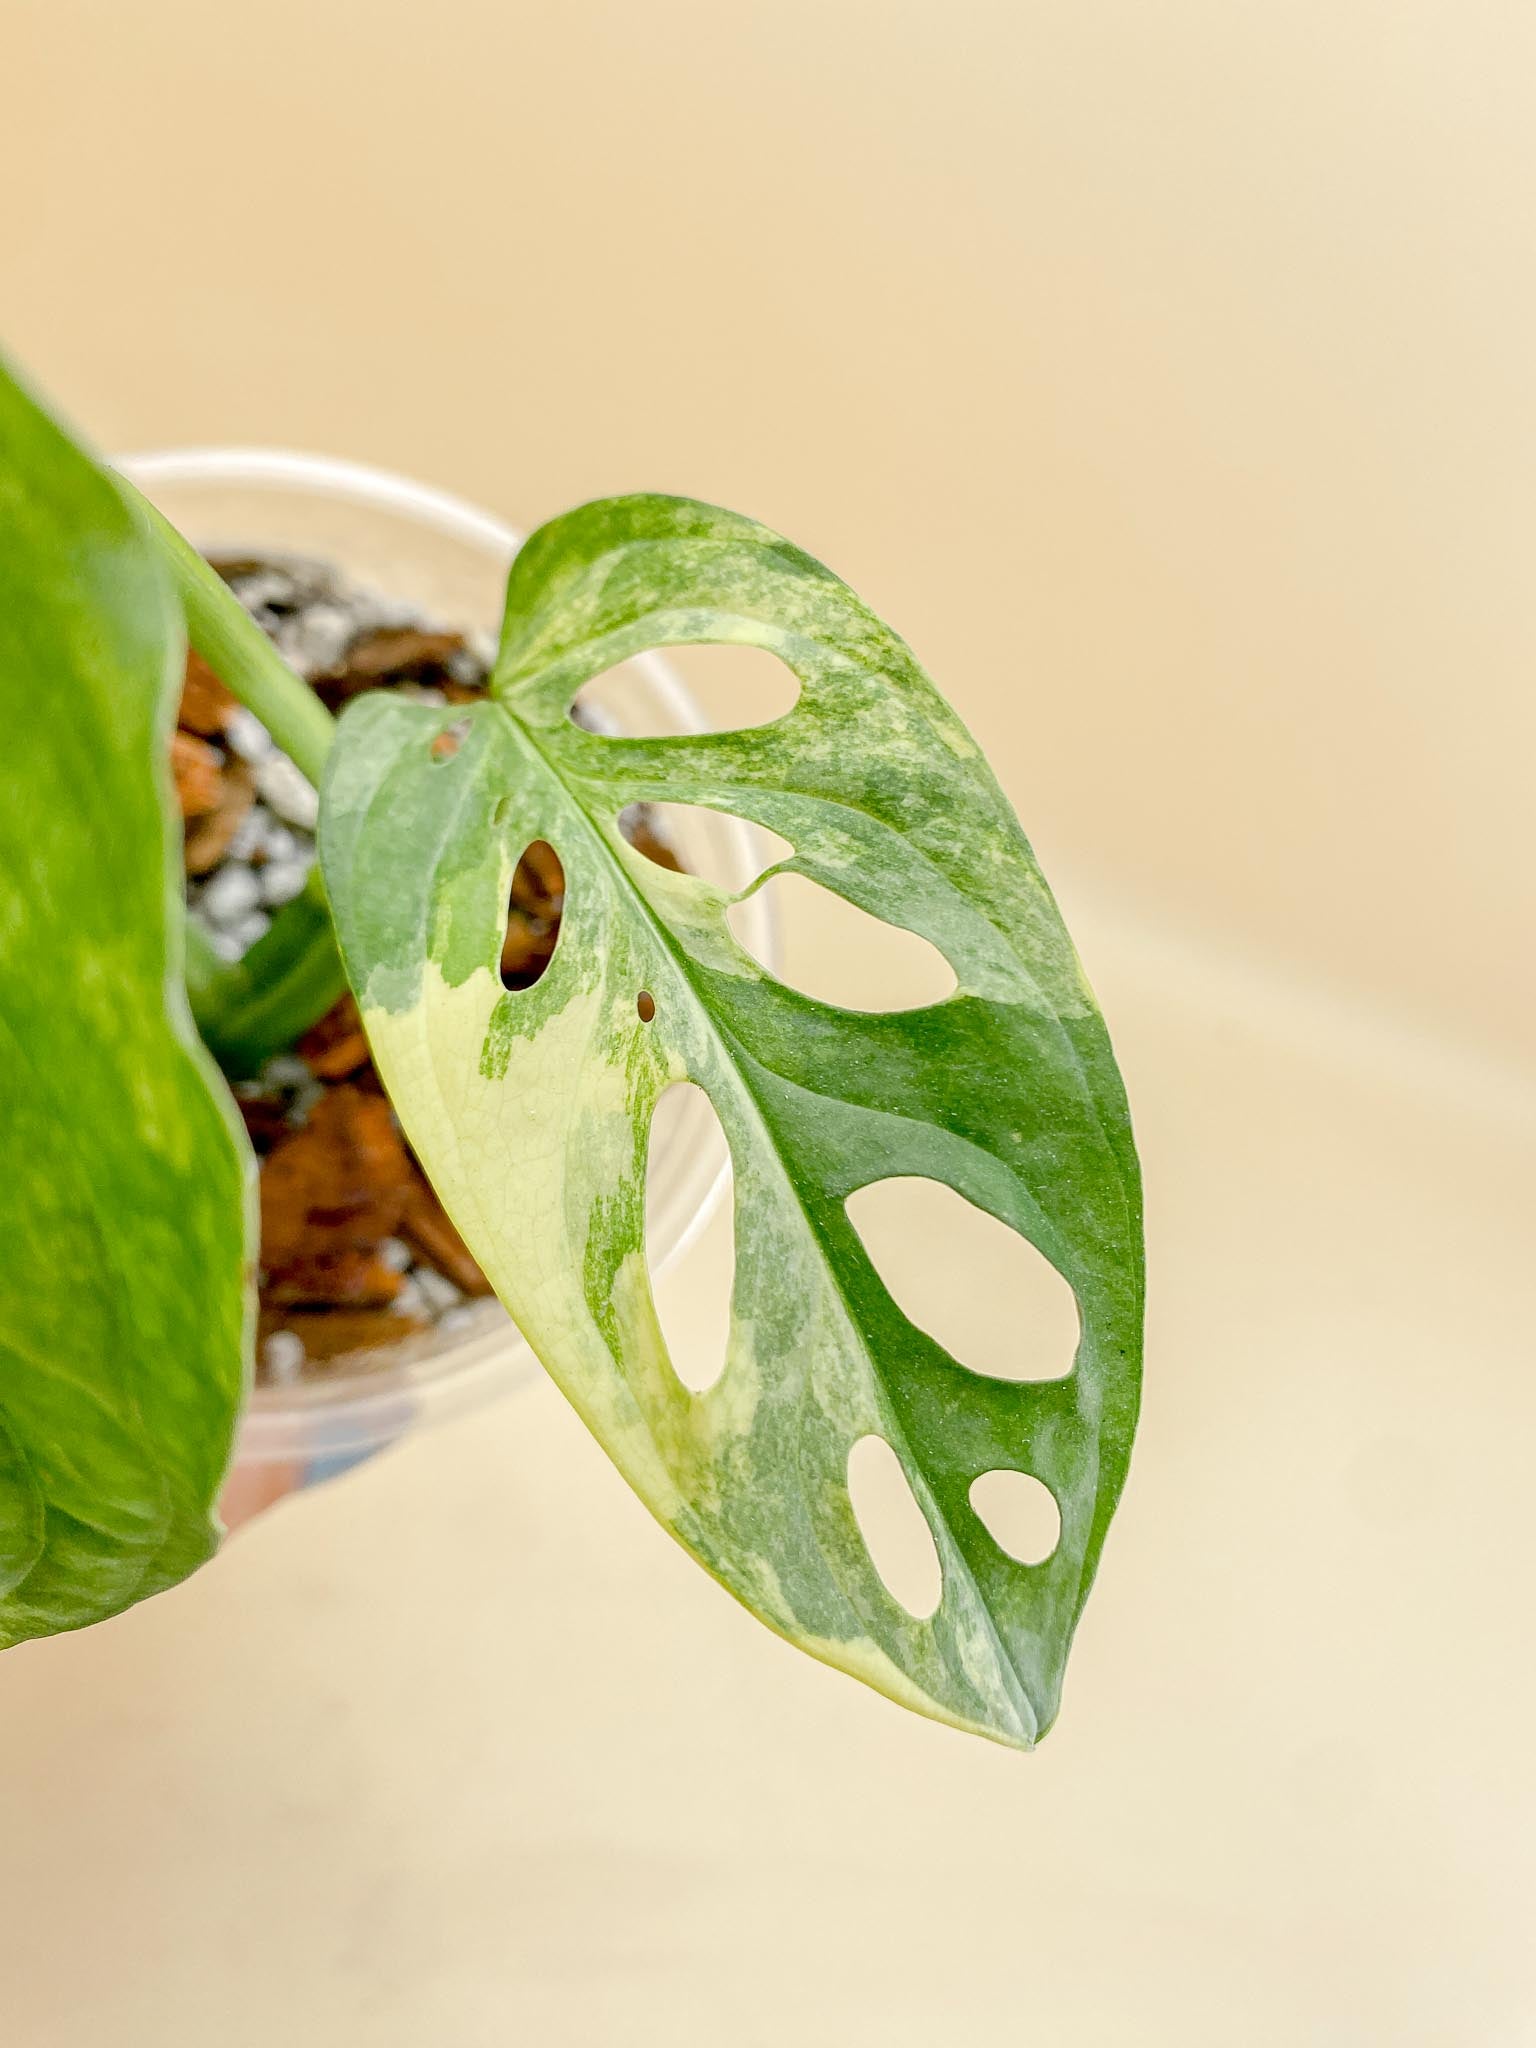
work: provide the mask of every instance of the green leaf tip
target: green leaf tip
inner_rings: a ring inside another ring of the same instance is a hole
[[[1140,1181],[1124,1095],[1099,1011],[1017,820],[971,738],[898,637],[825,567],[757,523],[691,500],[642,495],[587,505],[537,532],[514,561],[492,701],[464,711],[363,698],[345,713],[326,774],[320,851],[344,957],[391,1097],[438,1190],[529,1341],[652,1513],[748,1608],[799,1647],[934,1718],[1027,1748],[1054,1719],[1068,1649],[1125,1476],[1138,1405],[1143,1287]],[[705,805],[769,826],[794,848],[786,866],[939,948],[959,985],[941,1004],[876,1016],[820,1004],[773,979],[732,938],[725,891],[641,858],[622,838],[619,813],[646,800]],[[880,1280],[844,1207],[858,1188],[907,1175],[941,1181],[1033,1242],[1074,1290],[1082,1331],[1071,1373],[1023,1384],[973,1373],[906,1319]],[[649,1118],[663,1089],[682,1079],[707,1092],[732,1148],[737,1258],[725,1370],[705,1393],[689,1392],[668,1361],[651,1298],[643,1230]],[[794,708],[768,726],[649,740],[592,734],[567,716],[582,683],[643,650],[692,642],[753,644],[781,656],[801,686]],[[850,1449],[871,1434],[894,1449],[938,1547],[943,1597],[921,1620],[888,1593],[862,1541],[847,1488]],[[563,936],[534,986],[508,993],[496,973],[508,887],[518,855],[535,839],[553,845],[567,878]],[[1061,1537],[1045,1562],[1024,1566],[1000,1549],[970,1503],[972,1482],[992,1470],[1029,1472],[1056,1498]],[[457,745],[433,747],[451,720]]]

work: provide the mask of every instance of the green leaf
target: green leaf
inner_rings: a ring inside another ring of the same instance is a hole
[[[269,1056],[289,1049],[346,991],[346,981],[318,871],[312,871],[302,891],[282,907],[268,931],[234,962],[221,962],[198,927],[188,922],[188,993],[199,1034],[226,1076],[236,1080],[255,1075]]]
[[[345,959],[387,1087],[438,1189],[529,1340],[654,1515],[753,1612],[801,1647],[923,1712],[1025,1746],[1053,1719],[1066,1652],[1126,1470],[1138,1399],[1142,1290],[1140,1188],[1123,1093],[1096,1005],[1013,813],[972,742],[899,639],[826,569],[756,523],[688,500],[639,497],[590,505],[542,529],[514,564],[493,701],[460,714],[367,697],[345,713],[324,790],[321,853]],[[618,813],[640,799],[703,804],[761,821],[793,844],[793,868],[940,948],[959,979],[952,999],[920,1010],[868,1016],[813,1002],[766,975],[731,937],[721,890],[646,861],[620,835]],[[843,1205],[861,1185],[914,1174],[946,1183],[1032,1240],[1075,1290],[1083,1333],[1071,1374],[1024,1385],[972,1373],[906,1320],[877,1276]],[[664,1086],[687,1078],[712,1098],[734,1154],[737,1262],[727,1363],[713,1388],[695,1395],[672,1372],[653,1310],[643,1249],[645,1159],[650,1112]],[[796,708],[769,726],[708,736],[643,740],[592,735],[567,717],[580,684],[642,649],[685,642],[745,642],[778,653],[802,683]],[[873,1568],[848,1499],[848,1455],[870,1433],[894,1447],[937,1542],[945,1590],[932,1618],[918,1621],[890,1596]],[[496,969],[510,874],[526,844],[551,842],[566,871],[565,922],[551,966],[530,989],[505,992]],[[969,1503],[971,1482],[994,1468],[1034,1473],[1057,1497],[1063,1533],[1048,1562],[1024,1567],[1001,1551]]]
[[[0,369],[0,869],[0,1646],[93,1622],[179,1580],[209,1555],[217,1542],[212,1513],[244,1388],[254,1169],[231,1100],[193,1033],[182,988],[180,870],[167,753],[184,652],[180,613],[139,520],[107,479]]]

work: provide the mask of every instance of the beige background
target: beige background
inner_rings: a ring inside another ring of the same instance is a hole
[[[254,440],[350,453],[456,488],[525,525],[600,489],[679,487],[757,512],[835,564],[908,633],[989,747],[1068,905],[1123,1053],[1148,1166],[1154,1283],[1146,1432],[1054,1736],[1026,1761],[921,1725],[785,1652],[667,1547],[545,1387],[275,1513],[191,1586],[87,1638],[21,1651],[0,1670],[0,1954],[7,2039],[34,2048],[664,2043],[1396,2044],[1504,2048],[1535,2042],[1530,1455],[1535,1419],[1529,1181],[1536,1130],[1530,846],[1536,498],[1536,12],[1472,0],[1073,0],[604,0],[535,8],[514,0],[280,0],[238,11],[178,0],[6,0],[0,278],[8,343],[102,445]],[[698,1321],[708,1249],[666,1283],[671,1309]],[[802,966],[834,946],[814,922],[791,935]]]

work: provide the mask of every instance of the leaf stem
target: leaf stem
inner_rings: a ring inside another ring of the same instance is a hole
[[[252,1075],[267,1057],[288,1047],[327,1011],[345,990],[346,982],[318,869],[313,871],[302,893],[282,908],[266,935],[238,962],[222,962],[193,918],[186,921],[186,980],[190,1005],[201,1036],[230,1079]],[[319,785],[337,724],[313,691],[286,663],[208,562],[135,487],[119,477],[116,481],[141,512],[172,578],[185,618],[189,643],[231,692],[252,712],[309,781]]]
[[[308,685],[287,664],[209,564],[141,493],[119,479],[144,515],[172,576],[185,614],[189,642],[225,685],[258,717],[276,742],[310,781],[318,785],[335,733],[335,721]]]

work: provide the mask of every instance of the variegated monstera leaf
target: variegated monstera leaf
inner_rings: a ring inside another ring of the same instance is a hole
[[[1139,1178],[1121,1085],[1094,998],[1011,809],[970,738],[899,639],[826,569],[756,523],[693,501],[642,495],[588,506],[541,529],[516,558],[491,700],[461,714],[373,695],[346,712],[327,778],[321,855],[345,957],[387,1087],[435,1183],[522,1331],[643,1501],[688,1550],[766,1623],[806,1650],[927,1714],[1025,1746],[1054,1718],[1065,1656],[1126,1470],[1138,1399],[1142,1282]],[[723,890],[645,859],[621,835],[619,813],[644,799],[708,806],[763,823],[792,844],[789,867],[937,946],[959,980],[951,999],[916,1010],[868,1015],[813,1001],[772,978],[732,938]],[[1018,1384],[969,1371],[903,1316],[878,1276],[844,1207],[856,1189],[895,1175],[942,1181],[1032,1241],[1074,1290],[1081,1344],[1065,1379]],[[652,1108],[668,1084],[686,1078],[709,1094],[733,1152],[737,1259],[726,1367],[707,1393],[690,1392],[671,1368],[652,1303],[644,1247],[645,1160]],[[773,650],[800,680],[795,708],[767,726],[650,740],[594,735],[568,717],[580,685],[640,650],[684,642],[743,643]],[[936,1540],[944,1581],[938,1609],[918,1620],[887,1592],[863,1543],[847,1489],[851,1447],[873,1433],[894,1447]],[[497,973],[510,877],[526,846],[550,842],[567,877],[564,923],[552,964],[533,986],[509,993]],[[1024,1566],[1000,1549],[970,1503],[972,1482],[996,1468],[1032,1473],[1056,1496],[1061,1538],[1045,1563]]]

